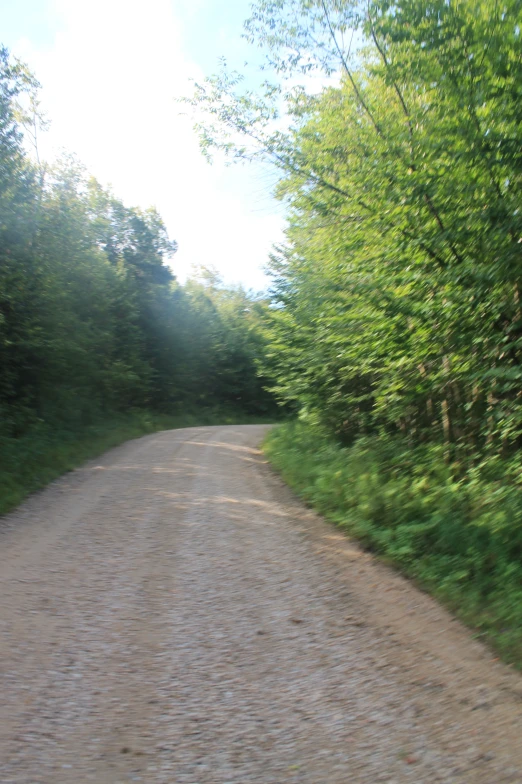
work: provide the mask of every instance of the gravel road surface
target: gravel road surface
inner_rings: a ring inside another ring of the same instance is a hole
[[[499,784],[522,781],[522,678],[506,667],[430,599],[304,508],[268,467],[258,449],[264,425],[170,430],[125,444],[51,485],[0,522],[0,783],[5,784],[114,784],[140,781],[155,784],[357,784],[391,783]]]

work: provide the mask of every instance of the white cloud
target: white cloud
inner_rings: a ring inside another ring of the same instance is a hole
[[[59,23],[53,47],[40,50],[24,38],[13,51],[28,61],[43,85],[42,101],[53,124],[44,143],[44,154],[53,154],[60,146],[76,153],[101,183],[112,183],[115,193],[131,205],[156,206],[166,221],[171,236],[179,241],[179,251],[173,260],[173,267],[182,278],[192,264],[212,264],[229,280],[240,280],[249,286],[260,287],[265,281],[259,269],[266,262],[271,243],[281,240],[283,221],[269,195],[269,187],[260,182],[258,173],[250,182],[247,170],[225,169],[221,163],[210,168],[202,158],[189,119],[181,115],[174,98],[189,91],[189,77],[202,78],[199,68],[184,54],[181,27],[169,0],[54,0],[54,7]]]

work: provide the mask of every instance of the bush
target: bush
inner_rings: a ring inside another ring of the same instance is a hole
[[[378,436],[361,438],[348,447],[339,446],[317,423],[305,420],[285,424],[271,431],[265,443],[266,454],[285,479],[305,501],[358,539],[369,549],[391,561],[428,591],[442,600],[482,636],[495,646],[507,661],[522,665],[522,466],[520,459],[504,460],[492,457],[467,470],[457,464],[446,464],[440,445],[412,447],[400,437]]]

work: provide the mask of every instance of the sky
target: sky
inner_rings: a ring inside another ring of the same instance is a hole
[[[273,244],[282,241],[284,225],[282,205],[271,197],[277,174],[269,169],[245,165],[226,166],[222,160],[210,165],[202,158],[190,118],[175,99],[190,92],[190,79],[200,80],[217,69],[219,56],[225,56],[231,67],[243,68],[244,61],[259,61],[260,55],[241,38],[242,24],[249,14],[249,0],[82,0],[0,0],[0,43],[28,64],[42,84],[41,103],[50,121],[50,128],[40,141],[42,156],[49,160],[65,150],[76,154],[90,172],[129,206],[157,208],[180,249],[170,262],[174,272],[183,282],[193,265],[215,266],[227,283],[239,283],[259,291],[268,284],[262,270]]]

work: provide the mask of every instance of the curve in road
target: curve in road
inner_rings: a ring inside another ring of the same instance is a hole
[[[171,430],[125,444],[53,484],[3,520],[0,535],[0,780],[5,784],[112,784],[135,781],[166,784],[332,784],[389,782],[496,784],[522,781],[522,684],[519,676],[499,663],[438,605],[302,506],[267,466],[258,448],[264,425]]]

